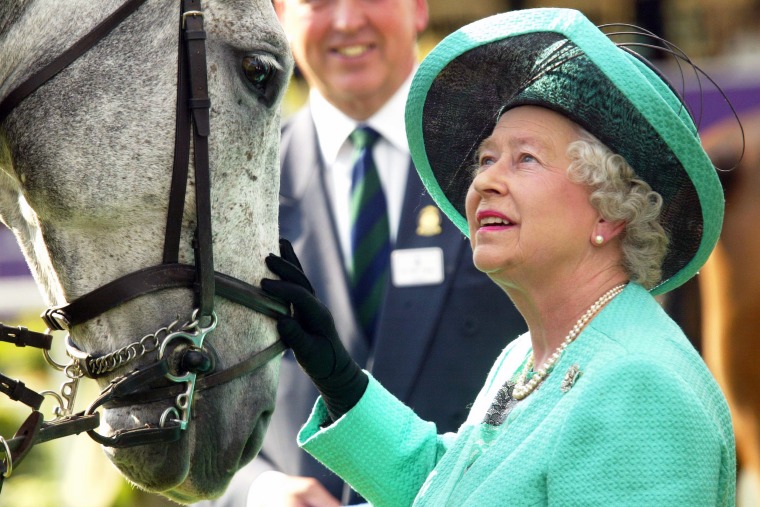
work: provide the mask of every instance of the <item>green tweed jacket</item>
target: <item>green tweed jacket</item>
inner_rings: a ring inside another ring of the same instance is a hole
[[[335,423],[321,428],[327,417],[321,398],[299,436],[299,444],[345,479],[376,507],[425,506],[525,506],[544,505],[577,506],[731,506],[735,504],[735,452],[732,425],[725,398],[697,352],[648,292],[632,283],[587,326],[570,346],[541,386],[523,401],[518,402],[500,425],[482,423],[486,412],[503,382],[517,375],[531,350],[528,334],[509,345],[496,362],[464,425],[454,434],[437,435],[434,424],[423,421],[372,379],[364,396],[356,406]],[[572,366],[581,372],[572,376]]]

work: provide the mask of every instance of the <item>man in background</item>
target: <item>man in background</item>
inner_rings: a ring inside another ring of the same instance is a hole
[[[281,150],[280,235],[291,241],[318,296],[333,313],[339,335],[354,359],[424,419],[437,422],[439,432],[455,430],[462,423],[494,359],[503,348],[527,327],[504,293],[473,267],[470,245],[454,225],[445,219],[425,191],[411,162],[405,134],[404,113],[406,97],[417,62],[416,39],[428,24],[427,0],[274,0],[274,5],[290,41],[296,62],[310,88],[308,104],[288,121],[283,130]],[[289,352],[283,359],[276,408],[260,455],[235,476],[226,494],[212,504],[217,507],[248,506],[334,507],[361,501],[348,486],[296,446],[296,434],[306,420],[318,394]],[[360,198],[355,197],[357,162],[376,171],[384,206],[371,205],[374,211],[382,207],[381,239],[388,247],[366,249],[356,244]],[[357,300],[358,271],[366,264],[381,267],[370,303]],[[355,250],[365,253],[354,261]],[[362,129],[361,140],[353,132]]]

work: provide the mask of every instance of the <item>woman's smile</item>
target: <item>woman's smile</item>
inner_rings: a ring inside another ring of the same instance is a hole
[[[491,210],[483,210],[477,212],[476,217],[479,226],[478,233],[483,232],[493,232],[506,230],[514,228],[517,225],[509,218],[505,215],[499,212]]]

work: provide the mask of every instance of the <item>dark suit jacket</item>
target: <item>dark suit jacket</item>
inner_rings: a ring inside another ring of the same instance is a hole
[[[281,148],[280,235],[291,241],[318,296],[333,313],[339,335],[354,359],[371,372],[391,392],[415,410],[422,418],[436,422],[440,432],[456,430],[464,420],[493,362],[504,347],[526,329],[523,320],[503,291],[473,267],[469,243],[452,223],[441,213],[441,234],[420,237],[416,232],[419,210],[434,203],[425,190],[414,168],[410,169],[395,249],[439,246],[444,252],[445,279],[441,284],[411,287],[388,286],[372,351],[357,324],[350,301],[344,264],[328,195],[329,189],[309,108],[300,111],[284,126]],[[344,483],[296,446],[296,434],[307,418],[318,394],[289,351],[283,359],[276,408],[260,455],[236,476],[223,499],[238,499],[233,503],[217,502],[219,506],[243,505],[248,484],[261,472],[272,468],[288,474],[316,477],[339,499],[343,497]]]

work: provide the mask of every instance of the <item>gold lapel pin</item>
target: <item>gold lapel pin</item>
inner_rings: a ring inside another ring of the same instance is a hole
[[[427,205],[419,212],[418,219],[418,223],[416,231],[417,235],[426,237],[438,235],[442,232],[440,211],[435,205]]]

